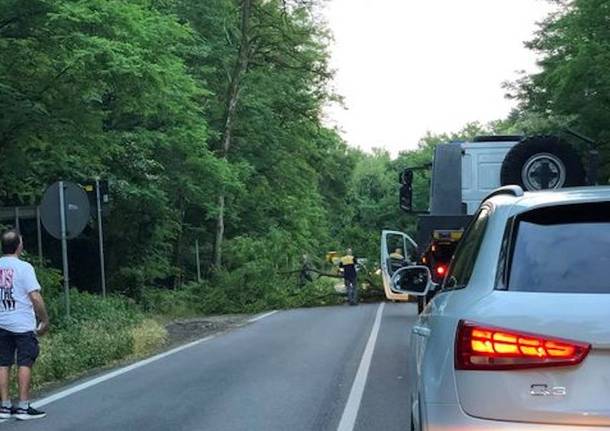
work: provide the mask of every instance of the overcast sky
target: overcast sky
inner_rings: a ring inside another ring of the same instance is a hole
[[[523,46],[523,41],[531,39],[537,25],[553,8],[545,0],[329,0],[326,10],[326,18],[335,38],[332,55],[332,66],[337,70],[333,86],[345,99],[347,111],[335,105],[327,108],[328,123],[339,126],[348,144],[367,150],[376,147],[387,148],[394,156],[400,150],[414,147],[427,130],[435,132],[455,131],[469,121],[486,122],[504,117],[514,104],[505,98],[501,83],[516,78],[519,70],[535,71],[535,55]]]

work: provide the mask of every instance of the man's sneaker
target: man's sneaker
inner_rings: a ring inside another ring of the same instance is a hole
[[[11,407],[1,407],[0,405],[0,419],[7,419],[11,418],[12,414],[14,413],[14,409]]]
[[[27,420],[44,418],[46,415],[46,413],[35,409],[29,405],[28,409],[17,408],[14,413],[14,417],[19,420]]]

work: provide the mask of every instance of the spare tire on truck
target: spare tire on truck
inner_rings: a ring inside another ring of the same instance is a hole
[[[532,191],[546,189],[554,189],[566,187],[586,185],[586,176],[580,157],[574,148],[567,142],[556,136],[533,136],[524,139],[513,147],[505,157],[501,170],[501,185],[519,185],[525,190]]]

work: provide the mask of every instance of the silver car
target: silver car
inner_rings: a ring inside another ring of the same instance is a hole
[[[456,252],[442,286],[432,285],[427,267],[403,268],[393,275],[393,282],[409,293],[422,296],[429,289],[439,290],[413,326],[410,363],[413,386],[411,394],[412,426],[413,430],[591,430],[610,429],[610,187],[595,187],[528,193],[515,186],[498,189],[482,203]]]

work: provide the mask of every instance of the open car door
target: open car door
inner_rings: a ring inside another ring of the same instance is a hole
[[[411,265],[416,265],[417,244],[413,240],[413,239],[403,232],[384,230],[381,235],[380,260],[381,273],[385,294],[387,299],[395,301],[409,301],[409,295],[403,291],[397,286],[395,286],[392,280],[392,275],[400,268]]]

